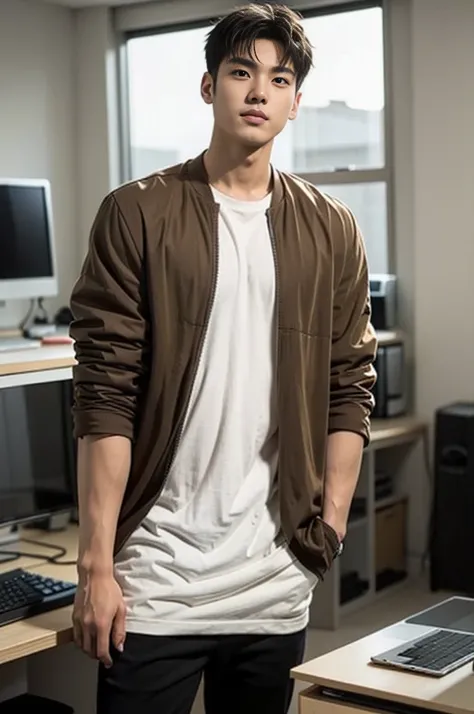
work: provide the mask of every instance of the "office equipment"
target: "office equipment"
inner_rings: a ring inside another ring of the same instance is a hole
[[[62,379],[60,374],[50,375],[49,380],[34,383],[32,376],[27,383],[0,388],[0,527],[7,530],[3,538],[3,544],[18,538],[17,524],[41,520],[62,513],[72,512],[75,507],[75,447],[72,436],[71,407],[71,381]]]
[[[389,274],[371,274],[369,277],[369,282],[372,310],[372,324],[376,330],[394,330],[397,326],[397,307],[396,284],[396,276]]]
[[[406,393],[405,350],[403,340],[394,338],[388,344],[379,344],[374,367],[377,373],[377,380],[373,389],[375,399],[374,418],[391,418],[403,415],[406,411],[407,406]]]
[[[300,714],[374,714],[378,712],[392,714],[474,714],[474,677],[471,664],[466,664],[443,677],[424,676],[375,665],[370,662],[370,656],[395,646],[402,640],[407,628],[406,621],[400,621],[304,663],[291,670],[291,676],[302,684],[306,683],[306,688],[300,689],[298,710]]]
[[[0,179],[0,300],[10,300],[24,298],[33,298],[57,295],[58,290],[51,193],[50,185],[47,180],[33,179]]]
[[[472,545],[474,541],[474,402],[456,402],[438,409],[435,416],[434,490],[430,552],[430,576],[432,590],[444,589],[474,595],[474,569],[469,565],[472,561]]]
[[[435,676],[443,676],[463,665],[474,660],[474,635],[439,630],[435,630],[432,634],[423,636],[415,640],[376,656],[372,657],[372,661],[375,663]]]
[[[18,568],[7,572],[0,574],[0,626],[1,626],[71,604],[74,599],[76,587],[74,583],[47,577]]]
[[[452,597],[405,620],[406,633],[400,644],[383,652],[370,656],[373,663],[422,673],[434,676],[444,676],[465,664],[474,660],[474,599],[458,597]]]

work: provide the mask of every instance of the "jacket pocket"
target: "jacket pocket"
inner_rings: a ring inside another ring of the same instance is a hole
[[[329,548],[329,553],[332,553],[331,560],[330,562],[332,563],[338,552],[340,547],[340,541],[338,536],[335,530],[321,517],[319,517],[323,527]]]
[[[290,543],[290,548],[301,564],[321,579],[323,579],[325,574],[331,567],[338,551],[339,547],[339,540],[335,530],[319,516],[314,516],[308,524],[303,527],[298,528]]]

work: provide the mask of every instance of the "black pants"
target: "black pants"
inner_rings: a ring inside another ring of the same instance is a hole
[[[290,669],[302,662],[304,652],[305,630],[296,634],[277,636],[226,635],[217,637],[205,636],[174,637],[128,634],[123,653],[113,652],[114,665],[108,670],[100,664],[97,699],[97,714],[190,714],[202,675],[204,679],[204,695],[206,714],[286,714],[293,694],[293,684],[289,676]]]

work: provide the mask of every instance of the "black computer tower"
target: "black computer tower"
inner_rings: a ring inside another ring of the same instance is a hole
[[[430,553],[431,590],[449,590],[474,596],[474,402],[459,402],[437,409],[435,427],[434,485]]]

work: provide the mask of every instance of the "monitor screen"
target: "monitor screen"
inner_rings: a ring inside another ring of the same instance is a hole
[[[55,267],[51,199],[49,182],[45,180],[0,180],[0,299],[6,300],[27,297],[42,297],[56,294],[57,288],[55,277]]]
[[[76,504],[75,493],[75,461],[70,412],[71,396],[71,381],[67,380],[0,388],[0,526],[35,520],[67,510],[73,510]]]

